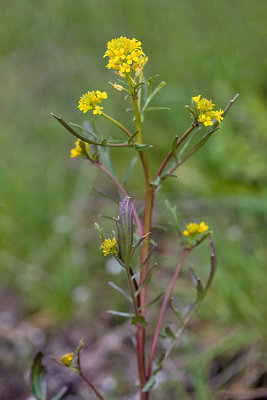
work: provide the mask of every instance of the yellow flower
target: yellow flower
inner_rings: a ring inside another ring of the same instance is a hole
[[[65,366],[70,367],[72,366],[72,361],[74,357],[74,353],[72,352],[68,353],[67,353],[62,356],[61,359],[62,362]]]
[[[198,233],[202,233],[208,230],[209,228],[207,224],[203,221],[199,224],[198,231]]]
[[[105,239],[100,248],[102,249],[104,256],[106,256],[110,254],[115,254],[117,253],[116,246],[116,239],[114,236],[113,239]]]
[[[77,157],[87,156],[88,157],[89,144],[82,141],[83,140],[78,139],[75,143],[75,148],[71,149],[70,153],[70,157],[72,158]]]
[[[213,125],[213,122],[209,113],[205,113],[207,114],[201,114],[198,119],[198,121],[203,123],[206,126]]]
[[[193,237],[199,234],[203,233],[209,229],[208,225],[203,222],[203,220],[200,224],[194,223],[196,222],[191,222],[186,225],[186,229],[187,228],[183,233],[185,236],[189,236]]]
[[[200,99],[201,95],[197,95],[199,96],[192,97],[192,100],[197,104],[198,104]]]
[[[223,119],[222,114],[223,114],[223,110],[219,110],[215,111],[213,109],[215,105],[216,104],[213,104],[211,100],[207,100],[206,98],[202,98],[200,101],[201,95],[199,95],[191,98],[196,103],[197,109],[199,113],[198,121],[202,123],[206,126],[212,126],[213,124],[213,119],[217,120],[219,124]]]
[[[222,115],[224,111],[220,109],[221,110],[214,111],[211,113],[211,117],[214,119],[215,119],[220,123],[223,119]]]
[[[121,77],[125,77],[133,71],[138,75],[143,69],[144,65],[147,60],[141,46],[141,42],[135,39],[136,38],[130,39],[121,36],[120,38],[113,39],[107,43],[107,49],[103,57],[109,57],[109,61],[106,68],[116,70]]]
[[[102,114],[102,110],[103,108],[98,105],[103,99],[107,99],[107,94],[108,93],[97,90],[98,91],[89,91],[81,96],[78,106],[79,110],[83,111],[85,113],[90,110],[93,110],[93,114]]]

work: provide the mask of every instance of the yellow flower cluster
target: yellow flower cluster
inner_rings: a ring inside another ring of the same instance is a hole
[[[136,38],[130,39],[121,36],[120,38],[113,39],[107,43],[107,49],[103,57],[109,57],[109,61],[107,65],[107,68],[116,70],[120,76],[124,78],[128,75],[133,71],[137,74],[141,72],[147,59],[142,51],[141,42],[135,39]]]
[[[199,224],[192,222],[188,223],[186,226],[187,229],[182,233],[186,236],[190,236],[193,237],[199,234],[203,233],[209,229],[208,225],[203,222],[203,221]]]
[[[103,107],[100,107],[99,104],[103,99],[107,99],[107,93],[105,92],[101,92],[99,90],[95,91],[89,91],[81,96],[78,106],[79,110],[83,111],[85,113],[90,110],[93,110],[93,114],[102,114],[102,111]]]
[[[113,239],[105,239],[103,243],[100,248],[102,249],[104,256],[106,256],[110,254],[115,254],[117,253],[116,248],[116,239],[114,236]]]
[[[218,121],[219,124],[223,119],[222,114],[223,114],[223,110],[219,110],[215,111],[213,109],[215,105],[216,104],[213,104],[211,100],[208,100],[205,98],[200,99],[202,95],[199,95],[191,98],[196,103],[199,114],[198,121],[202,123],[206,126],[212,126],[213,124],[212,118]]]
[[[74,353],[72,351],[71,353],[67,353],[62,356],[61,359],[62,363],[66,366],[68,367],[72,366],[72,361],[74,357]]]
[[[89,144],[82,141],[83,140],[78,139],[75,143],[75,148],[71,149],[70,153],[70,157],[73,158],[77,157],[88,156]]]

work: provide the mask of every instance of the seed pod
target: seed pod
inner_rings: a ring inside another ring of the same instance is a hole
[[[125,197],[123,201],[120,204],[119,211],[119,215],[117,220],[118,238],[119,254],[122,261],[129,267],[131,259],[132,254],[133,238],[133,207],[132,202],[130,197]]]

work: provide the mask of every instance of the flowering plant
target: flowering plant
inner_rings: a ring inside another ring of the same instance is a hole
[[[228,104],[224,110],[214,110],[215,104],[200,95],[192,96],[192,105],[186,107],[192,116],[192,121],[188,129],[180,136],[175,136],[170,144],[170,149],[158,167],[156,174],[152,172],[147,151],[152,147],[143,130],[143,122],[147,111],[153,111],[165,107],[150,107],[151,102],[156,94],[165,86],[165,82],[161,82],[153,90],[153,85],[157,76],[146,78],[144,72],[148,58],[142,50],[141,41],[121,37],[108,42],[104,57],[108,58],[107,68],[114,70],[118,77],[118,82],[112,83],[113,89],[127,93],[126,98],[130,100],[133,115],[134,129],[129,129],[104,112],[103,101],[108,98],[107,93],[96,90],[89,91],[81,96],[78,107],[83,113],[92,112],[96,118],[104,118],[121,130],[126,136],[126,140],[108,140],[100,136],[93,124],[80,125],[68,123],[62,118],[52,114],[76,139],[75,147],[71,151],[71,157],[81,157],[102,171],[113,183],[120,193],[121,199],[118,209],[118,218],[113,218],[117,230],[111,238],[104,237],[102,228],[96,222],[95,227],[99,234],[101,243],[100,248],[105,256],[115,257],[125,274],[128,284],[128,292],[112,283],[112,287],[130,299],[132,309],[130,313],[123,313],[119,311],[110,311],[111,314],[129,318],[136,330],[136,354],[139,386],[138,391],[140,400],[148,400],[150,392],[156,382],[157,374],[163,367],[164,363],[179,340],[182,333],[207,293],[215,273],[216,261],[215,249],[211,236],[212,232],[205,222],[188,222],[183,230],[177,218],[176,207],[167,202],[166,206],[172,214],[180,256],[174,273],[165,292],[158,294],[155,299],[148,301],[149,284],[155,267],[150,262],[155,247],[152,226],[154,201],[159,187],[163,185],[165,180],[174,176],[175,171],[207,142],[218,128],[238,96],[237,94]],[[129,147],[137,152],[144,172],[145,196],[143,211],[137,208],[134,201],[103,161],[103,154],[110,157],[106,149],[114,147],[119,148]],[[174,306],[171,294],[188,254],[208,239],[211,248],[209,277],[205,285],[190,267],[190,273],[197,292],[196,299],[191,305],[180,311]],[[105,398],[85,374],[81,366],[80,357],[83,346],[82,341],[76,351],[63,355],[59,364],[79,374],[91,388],[99,399]],[[170,339],[169,346],[159,357],[156,352],[164,321],[164,317],[167,307],[171,309],[177,319],[178,327],[176,333],[167,325],[162,333]],[[35,397],[45,399],[46,395],[42,385],[38,383],[42,368],[40,352],[36,357],[32,369],[32,390]],[[154,332],[150,332],[150,322],[149,307],[162,301]],[[134,266],[133,256],[138,250],[140,254],[139,266]],[[149,332],[152,340],[146,340]]]

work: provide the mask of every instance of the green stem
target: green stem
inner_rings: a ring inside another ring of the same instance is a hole
[[[104,113],[100,114],[106,119],[111,122],[118,127],[130,138],[132,138],[132,134],[128,131],[126,127],[125,127],[119,122],[108,115]]]

